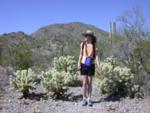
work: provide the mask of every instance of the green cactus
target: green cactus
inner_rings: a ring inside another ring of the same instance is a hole
[[[76,65],[76,61],[74,57],[75,56],[62,56],[58,57],[55,57],[53,61],[53,65],[56,70],[60,72],[60,71],[64,71],[66,73],[64,74],[63,74],[65,78],[65,83],[69,86],[74,86],[81,85],[81,80],[79,79],[79,75],[77,73]]]
[[[35,75],[33,71],[31,71],[33,70],[29,68],[28,70],[18,70],[13,74],[15,75],[11,75],[10,78],[10,84],[12,87],[18,91],[22,92],[23,93],[23,97],[26,98],[29,96],[29,90],[34,88],[35,84],[36,84],[34,80]]]
[[[59,72],[55,69],[54,68],[46,72],[42,72],[41,75],[41,77],[42,83],[44,87],[53,99],[60,99],[64,94],[67,90],[68,88],[66,84],[65,85],[65,81],[64,78],[65,80],[64,75],[65,74],[67,73],[63,71]]]
[[[117,62],[115,58],[111,57],[107,57],[109,58],[105,58],[107,59],[103,61],[105,62],[101,62],[100,67],[98,67],[96,72],[97,74],[97,85],[101,92],[105,94],[111,95],[112,94],[118,94],[123,96],[124,95],[131,94],[133,92],[137,91],[137,87],[136,89],[135,86],[132,82],[133,78],[134,80],[134,75],[132,74],[130,69],[124,66],[122,67],[118,65],[117,65],[116,61]]]

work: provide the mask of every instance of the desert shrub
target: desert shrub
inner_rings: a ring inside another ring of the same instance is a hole
[[[41,77],[42,83],[44,87],[47,91],[48,95],[49,93],[50,95],[53,99],[60,99],[64,94],[67,90],[68,88],[66,84],[65,83],[64,73],[65,74],[67,73],[63,71],[60,71],[60,72],[55,69],[52,69],[46,72],[43,71],[41,74]]]
[[[142,93],[145,95],[143,96],[147,96],[150,95],[150,80],[148,80],[144,86],[142,88]]]
[[[81,80],[80,82],[79,75],[77,73],[76,65],[76,61],[74,57],[75,56],[62,56],[58,57],[55,57],[53,61],[53,65],[56,70],[60,72],[60,71],[64,71],[66,73],[64,74],[63,74],[65,78],[65,83],[70,86],[82,85],[81,84]]]
[[[140,41],[142,42],[138,43],[138,45],[132,50],[130,58],[127,64],[127,65],[131,70],[131,72],[135,75],[137,75],[134,78],[133,82],[134,84],[138,84],[139,85],[139,89],[140,91],[138,95],[139,97],[139,94],[143,96],[148,95],[150,94],[149,85],[148,80],[149,82],[149,73],[148,75],[149,67],[149,60],[150,62],[149,57],[150,55],[148,51],[150,46],[149,45],[149,41]]]
[[[29,69],[27,68],[31,67],[32,63],[32,51],[30,45],[28,45],[25,43],[20,41],[19,44],[10,44],[10,47],[8,47],[0,52],[1,55],[0,56],[1,63],[0,64],[4,66],[6,66],[10,65],[15,68],[20,70],[25,69]]]
[[[23,93],[23,97],[26,98],[28,97],[30,92],[29,93],[30,89],[34,89],[35,85],[36,84],[34,79],[35,77],[35,75],[33,71],[31,70],[33,69],[28,68],[30,69],[24,70],[18,70],[13,74],[15,75],[11,75],[10,78],[10,83],[12,87],[18,91]]]
[[[4,89],[2,87],[1,80],[0,83],[0,100],[1,100],[4,93]]]
[[[107,59],[102,62],[101,63],[99,68],[98,66],[97,73],[97,85],[100,90],[103,94],[112,95],[117,95],[124,96],[131,95],[135,94],[138,90],[138,86],[133,84],[132,81],[134,77],[134,75],[132,74],[130,69],[124,66],[119,66],[116,59],[113,57],[108,57]]]
[[[74,57],[72,56],[61,56],[59,57],[55,57],[53,63],[54,68],[58,70],[59,71],[63,71],[71,73],[75,73],[76,71],[76,62]]]

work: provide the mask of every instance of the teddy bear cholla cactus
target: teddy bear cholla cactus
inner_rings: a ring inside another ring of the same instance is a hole
[[[102,93],[107,94],[119,94],[124,95],[133,93],[137,91],[138,89],[138,87],[134,87],[136,86],[132,83],[133,78],[134,80],[134,75],[132,74],[130,69],[124,66],[122,67],[118,65],[117,66],[116,59],[112,57],[110,57],[103,61],[102,63],[101,61],[100,67],[97,68],[97,84]]]
[[[74,56],[62,56],[58,57],[55,57],[53,63],[54,68],[58,70],[59,71],[63,71],[71,73],[75,73],[76,71],[76,62]]]
[[[62,75],[64,75],[65,79],[65,82],[68,86],[72,86],[81,85],[81,82],[77,73],[76,65],[76,61],[74,57],[75,56],[62,56],[58,57],[55,57],[53,63],[54,68],[58,71],[63,71],[63,73],[65,72],[65,74]]]
[[[46,72],[42,72],[41,74],[41,78],[43,86],[44,86],[47,91],[53,99],[60,99],[67,90],[68,88],[65,83],[64,73],[65,75],[66,73],[62,71],[63,72],[58,72],[57,70],[53,68],[53,69],[50,70]]]
[[[15,75],[11,75],[10,78],[10,83],[15,90],[16,88],[16,90],[21,92],[23,93],[23,97],[26,98],[29,96],[29,90],[34,88],[36,83],[34,79],[35,77],[35,75],[32,69],[29,68],[28,70],[18,70],[13,74]]]

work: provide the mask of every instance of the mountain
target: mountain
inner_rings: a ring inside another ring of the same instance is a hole
[[[20,43],[24,43],[28,45],[31,45],[32,43],[31,44],[32,40],[31,36],[28,35],[23,32],[19,31],[17,32],[7,33],[6,35],[6,33],[2,35],[0,35],[0,46],[2,50],[2,48],[5,49],[11,48],[10,49],[14,47],[17,47]]]
[[[88,25],[83,23],[77,22],[73,22],[75,23],[57,24],[55,24],[47,26],[41,28],[35,32],[31,34],[31,36],[33,39],[35,43],[32,45],[36,45],[35,48],[40,48],[43,54],[45,50],[45,54],[50,54],[53,56],[58,55],[71,54],[75,56],[77,56],[79,51],[80,44],[81,42],[84,38],[81,34],[82,32],[87,30],[88,29],[89,29],[95,32],[96,38],[97,36],[97,41],[100,42],[100,41],[108,39],[108,33],[92,25]]]
[[[20,31],[18,32],[14,32],[6,34],[0,35],[0,53],[4,60],[6,58],[5,56],[6,54],[7,56],[7,59],[15,54],[13,49],[11,48],[15,48],[15,53],[17,50],[17,55],[18,53],[20,54],[16,57],[21,57],[20,59],[23,57],[27,56],[28,51],[24,50],[27,49],[31,49],[32,53],[32,64],[35,65],[39,65],[44,64],[49,65],[54,56],[67,55],[74,55],[77,60],[80,48],[80,44],[81,42],[84,38],[81,34],[82,32],[87,30],[88,29],[94,31],[97,38],[98,44],[98,46],[103,42],[107,40],[108,40],[108,33],[92,25],[90,25],[78,22],[72,22],[74,23],[70,23],[54,24],[43,27],[34,32],[30,35],[25,34],[25,33]],[[13,61],[16,60],[16,63],[14,64],[17,64],[17,59],[14,57]],[[18,51],[26,51],[22,53],[21,53]],[[11,55],[7,55],[8,54],[8,53]],[[8,62],[11,63],[11,61]],[[19,50],[16,49],[18,48]],[[25,53],[27,54],[22,54]],[[6,51],[7,49],[7,53]]]
[[[85,30],[89,29],[95,32],[97,37],[100,38],[105,38],[108,34],[108,33],[92,25],[90,25],[78,22],[72,22],[74,23],[58,24],[54,24],[40,28],[40,29],[33,33],[32,34],[31,36],[34,38],[47,38],[52,37],[52,38],[61,36],[63,35],[64,37],[64,35],[68,37],[69,38],[81,38],[82,36],[81,37],[81,32],[85,31]]]

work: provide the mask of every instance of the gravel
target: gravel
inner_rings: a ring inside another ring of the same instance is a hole
[[[0,113],[150,113],[150,107],[149,109],[150,101],[150,97],[146,97],[143,99],[136,99],[124,98],[120,100],[107,100],[105,99],[106,97],[99,94],[99,93],[94,84],[93,87],[93,98],[92,96],[93,103],[94,103],[92,107],[87,107],[89,106],[82,107],[81,104],[81,87],[70,87],[68,92],[66,93],[68,94],[72,94],[74,97],[74,101],[62,100],[57,100],[57,101],[50,99],[52,98],[44,99],[41,98],[40,101],[35,99],[18,99],[18,98],[20,95],[21,94],[12,89],[9,85],[4,85],[5,93],[0,99]],[[41,85],[38,85],[35,91],[33,92],[38,93],[43,93],[44,91],[44,89],[42,89]]]

